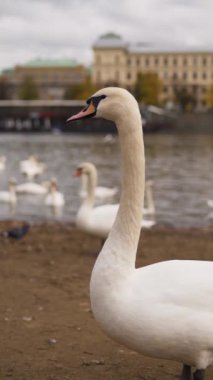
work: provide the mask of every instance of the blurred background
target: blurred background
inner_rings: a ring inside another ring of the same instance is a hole
[[[118,203],[120,190],[120,154],[115,126],[110,122],[95,120],[74,123],[72,127],[66,126],[66,119],[84,106],[86,98],[100,88],[107,86],[120,86],[126,88],[134,94],[140,106],[145,136],[146,178],[152,181],[152,197],[155,208],[154,219],[156,224],[177,227],[205,227],[213,224],[213,207],[212,174],[213,154],[213,87],[212,2],[197,0],[185,2],[178,0],[151,1],[139,0],[118,2],[115,8],[106,1],[65,0],[59,1],[9,0],[0,5],[0,47],[1,51],[0,74],[0,219],[12,218],[41,221],[50,220],[73,221],[82,201],[80,197],[80,180],[71,175],[81,161],[90,161],[97,167],[99,184],[106,187],[119,189],[112,199],[102,199],[99,203]],[[47,186],[43,194],[16,190],[19,185],[34,184],[42,186],[53,178],[57,181],[57,188],[65,202],[59,213],[48,206],[46,198],[51,187]],[[30,174],[23,170],[23,162],[34,156],[33,171],[39,164],[42,170]],[[10,186],[11,178],[15,181],[15,186]]]

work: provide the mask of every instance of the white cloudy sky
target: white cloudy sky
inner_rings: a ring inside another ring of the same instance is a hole
[[[91,46],[98,36],[107,32],[112,31],[122,35],[125,40],[150,42],[161,46],[165,45],[173,47],[176,45],[213,47],[212,37],[213,33],[213,0],[102,0],[8,0],[0,2],[0,69],[6,68],[19,63],[23,63],[36,57],[47,57],[56,58],[60,57],[73,58],[88,65],[92,60]]]

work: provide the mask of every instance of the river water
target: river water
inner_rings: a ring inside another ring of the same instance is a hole
[[[58,179],[60,191],[64,193],[66,203],[61,216],[54,216],[50,210],[44,205],[44,196],[33,196],[19,195],[15,215],[11,215],[11,211],[7,204],[0,204],[0,219],[16,218],[25,220],[42,221],[58,219],[62,221],[74,221],[80,202],[79,195],[80,179],[72,176],[73,172],[78,164],[83,161],[91,161],[97,166],[100,185],[112,187],[116,186],[120,187],[120,151],[117,136],[114,141],[106,142],[102,135],[48,134],[1,134],[0,139],[0,155],[5,155],[7,159],[6,169],[0,173],[0,190],[6,190],[9,177],[15,177],[18,183],[26,182],[19,170],[19,161],[25,159],[31,154],[35,154],[48,165],[44,174],[38,178],[38,182],[54,177]],[[208,134],[204,135],[174,134],[145,134],[146,178],[154,181],[153,191],[156,209],[156,224],[178,227],[203,227],[213,225],[213,217],[206,203],[207,199],[213,199],[213,136]],[[113,201],[118,202],[119,195]]]

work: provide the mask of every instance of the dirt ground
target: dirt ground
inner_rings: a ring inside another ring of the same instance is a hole
[[[30,380],[161,380],[178,379],[181,367],[178,363],[148,358],[131,351],[124,347],[114,342],[103,333],[94,319],[91,313],[88,290],[89,286],[90,274],[100,247],[100,240],[92,238],[78,231],[72,225],[46,224],[33,226],[25,237],[18,241],[9,241],[1,236],[0,241],[0,337],[0,379]],[[158,227],[150,231],[143,231],[140,240],[137,264],[139,266],[167,259],[182,258],[211,260],[213,253],[213,231],[209,229],[205,230],[176,230],[169,228]],[[9,227],[18,225],[18,222],[5,222],[0,224],[0,231],[5,230]],[[208,368],[206,380],[213,379],[213,368]]]

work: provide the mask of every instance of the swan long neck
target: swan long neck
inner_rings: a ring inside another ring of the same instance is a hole
[[[120,138],[122,169],[122,190],[119,210],[115,222],[103,249],[108,256],[111,252],[113,256],[117,256],[123,265],[130,269],[135,267],[136,252],[140,234],[144,199],[145,173],[145,163],[141,116],[138,108],[131,112],[125,115],[116,123]]]
[[[95,199],[95,190],[97,182],[97,173],[95,169],[91,170],[90,171],[86,176],[87,195],[83,203],[85,206],[85,204],[90,206],[93,207]],[[82,178],[84,175],[83,173]]]

